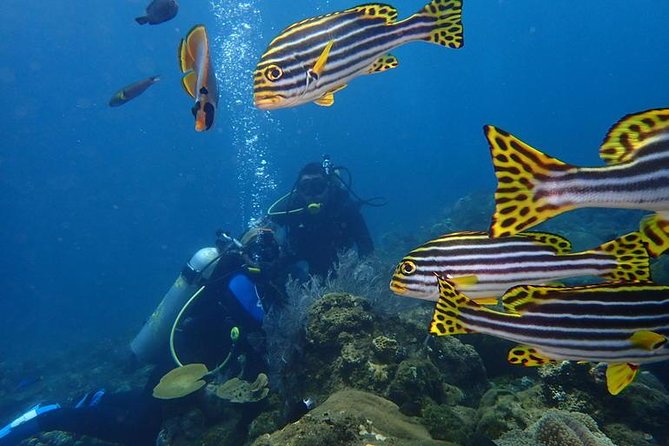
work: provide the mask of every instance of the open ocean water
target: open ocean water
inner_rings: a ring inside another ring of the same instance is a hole
[[[554,156],[577,165],[602,165],[597,150],[607,129],[625,114],[669,105],[669,59],[666,54],[669,1],[588,0],[583,2],[520,0],[464,0],[465,46],[457,51],[423,43],[412,43],[392,51],[401,60],[399,69],[355,80],[336,96],[332,108],[308,105],[266,113],[252,107],[251,72],[268,42],[287,25],[304,18],[353,6],[352,1],[181,0],[178,17],[159,26],[138,26],[133,20],[147,6],[144,0],[46,2],[41,0],[3,0],[0,4],[0,80],[3,110],[0,121],[0,357],[5,358],[37,358],[79,343],[133,335],[177,275],[184,261],[197,249],[211,244],[217,227],[238,234],[272,202],[292,187],[297,171],[306,161],[319,161],[325,152],[353,173],[355,192],[364,197],[383,195],[389,204],[364,211],[376,241],[388,231],[410,234],[465,195],[475,192],[493,193],[495,180],[481,126],[495,123]],[[194,24],[205,23],[210,35],[221,95],[214,129],[201,135],[194,132],[190,98],[182,91],[176,53],[178,42]],[[108,108],[109,97],[122,86],[157,73],[162,80],[136,99],[119,108]],[[423,0],[395,2],[403,19],[423,7]]]

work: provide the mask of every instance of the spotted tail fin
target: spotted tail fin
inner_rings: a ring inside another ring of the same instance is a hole
[[[639,232],[633,232],[603,244],[597,248],[586,252],[596,253],[600,254],[603,253],[611,255],[615,257],[617,265],[616,269],[599,277],[615,281],[650,281],[650,270],[649,257],[642,237]]]
[[[666,217],[659,214],[653,214],[645,217],[641,220],[640,230],[643,235],[646,248],[653,257],[656,257],[669,250],[669,218]]]
[[[503,130],[493,126],[485,126],[484,131],[488,140],[498,185],[495,195],[496,206],[489,234],[493,237],[512,236],[572,208],[567,206],[555,206],[548,203],[545,197],[537,193],[536,188],[541,183],[542,179],[549,177],[555,173],[575,168],[555,158],[549,156],[533,148],[519,139]]]
[[[419,21],[424,25],[426,20],[432,23],[432,29],[421,38],[423,40],[453,49],[457,49],[462,47],[464,43],[462,16],[462,0],[433,0],[422,9],[422,10],[400,23],[406,24]]]

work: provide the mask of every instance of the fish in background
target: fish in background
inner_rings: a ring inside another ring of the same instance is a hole
[[[537,150],[505,131],[493,126],[486,126],[484,130],[489,143],[498,184],[495,196],[496,206],[490,231],[493,237],[510,236],[572,209],[592,207],[648,210],[656,212],[641,220],[640,229],[650,253],[656,257],[669,249],[669,109],[654,109],[626,116],[610,129],[599,151],[601,158],[609,165],[589,168],[572,166]]]
[[[160,76],[151,76],[145,79],[135,82],[124,87],[115,93],[109,101],[109,107],[116,107],[124,104],[140,95],[152,85],[160,80]]]
[[[481,304],[495,305],[506,290],[516,285],[546,284],[569,278],[597,276],[610,281],[635,281],[650,280],[649,257],[640,234],[636,231],[587,251],[572,253],[570,241],[556,234],[536,232],[524,232],[511,237],[491,238],[486,232],[468,231],[447,234],[430,241],[408,253],[397,266],[390,283],[390,290],[399,295],[433,301],[437,301],[439,297],[438,276],[446,277],[470,298]]]
[[[669,333],[669,287],[646,282],[619,282],[575,287],[517,286],[506,292],[502,298],[505,311],[499,311],[478,304],[459,291],[451,281],[442,277],[439,279],[440,297],[436,305],[429,332],[437,336],[473,333],[482,333],[521,344],[508,352],[508,362],[528,366],[538,366],[563,360],[607,364],[606,373],[607,389],[615,396],[633,381],[641,364],[669,360],[669,348],[667,344]]]
[[[142,25],[147,24],[154,25],[169,21],[177,15],[179,7],[176,0],[154,0],[145,8],[146,15],[135,18],[136,22]]]
[[[398,10],[387,4],[365,4],[341,11],[303,20],[289,26],[271,41],[254,70],[254,102],[256,107],[268,110],[295,106],[309,102],[328,107],[334,103],[334,93],[346,87],[352,79],[361,75],[383,72],[398,66],[398,59],[387,51],[412,41],[425,41],[455,49],[463,46],[462,0],[433,0],[416,14],[397,22]]]
[[[213,124],[218,100],[218,94],[215,74],[211,63],[208,38],[204,25],[195,25],[188,34],[186,38],[181,40],[178,51],[179,62],[181,71],[184,74],[182,78],[182,86],[191,97],[195,99],[195,103],[192,108],[192,112],[195,118],[195,130],[199,132],[209,130]]]

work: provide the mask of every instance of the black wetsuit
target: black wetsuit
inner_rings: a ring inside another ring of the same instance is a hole
[[[285,230],[285,238],[283,242],[285,262],[289,264],[294,264],[301,261],[306,261],[309,268],[308,273],[325,276],[337,260],[338,252],[351,248],[356,247],[359,256],[363,257],[372,253],[374,249],[373,243],[365,221],[360,212],[360,205],[352,200],[347,192],[340,188],[335,188],[327,201],[318,212],[313,214],[306,210],[306,205],[297,193],[293,193],[287,197],[281,207],[267,216],[274,223]],[[287,210],[304,208],[301,212],[284,212]]]
[[[235,353],[245,355],[244,377],[253,380],[260,371],[266,370],[264,355],[264,338],[261,326],[264,311],[259,300],[259,291],[240,296],[234,294],[243,287],[233,285],[234,281],[250,284],[253,278],[244,270],[238,268],[231,272],[215,271],[212,277],[218,277],[210,282],[190,310],[183,331],[185,335],[175,339],[175,346],[183,363],[204,362],[211,370],[227,356],[231,346],[230,329],[236,326],[241,335],[235,345]],[[0,440],[0,446],[16,445],[22,440],[37,433],[56,430],[91,436],[106,441],[134,446],[154,445],[162,425],[167,405],[189,406],[194,395],[169,402],[152,397],[152,390],[163,375],[175,366],[170,357],[166,357],[165,361],[155,367],[144,389],[130,392],[105,393],[95,405],[84,404],[80,407],[65,407],[44,413],[15,429],[7,436]],[[230,367],[226,367],[225,374],[235,376],[240,370],[237,360],[231,360]]]

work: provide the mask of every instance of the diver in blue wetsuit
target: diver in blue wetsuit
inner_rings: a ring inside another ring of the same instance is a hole
[[[190,363],[204,363],[211,371],[228,356],[232,358],[221,372],[226,376],[240,376],[253,380],[259,372],[266,370],[264,334],[262,330],[262,321],[267,310],[277,300],[278,292],[270,281],[279,255],[279,247],[270,229],[255,228],[248,231],[240,242],[219,231],[216,247],[200,250],[190,260],[155,312],[132,342],[131,347],[133,359],[157,364],[144,389],[130,392],[106,393],[102,390],[85,395],[74,407],[62,407],[57,404],[35,406],[0,430],[0,446],[14,445],[36,433],[57,430],[92,436],[105,441],[129,445],[154,445],[163,422],[164,401],[152,397],[152,390],[166,372],[180,365]],[[236,335],[234,340],[230,335],[233,331]]]

